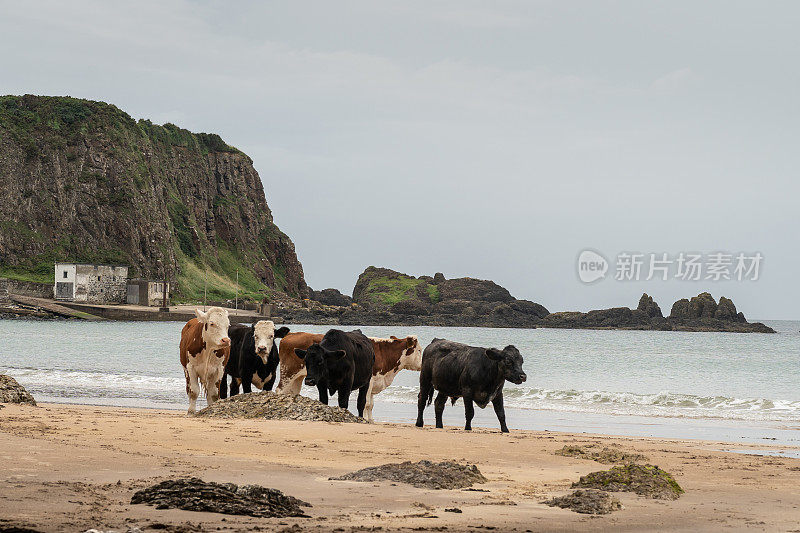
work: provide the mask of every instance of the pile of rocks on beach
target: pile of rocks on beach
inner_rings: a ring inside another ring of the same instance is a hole
[[[197,413],[200,417],[228,419],[233,418],[311,421],[320,421],[340,423],[367,423],[364,419],[359,417],[340,407],[325,405],[318,401],[305,397],[280,394],[272,392],[257,392],[259,393],[240,394],[227,399],[218,401]]]
[[[484,483],[488,480],[482,475],[476,465],[462,465],[449,460],[437,463],[425,460],[414,463],[408,461],[401,463],[393,463],[370,467],[329,479],[334,480],[369,482],[381,481],[385,480],[406,483],[419,488],[439,489],[458,489],[470,487],[476,483]]]
[[[0,374],[0,403],[10,403],[27,404],[36,406],[36,402],[31,394],[13,378],[7,375]]]

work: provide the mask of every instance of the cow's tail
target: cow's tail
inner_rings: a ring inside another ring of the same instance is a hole
[[[427,393],[426,406],[430,406],[433,400],[434,390],[435,389],[431,386],[428,391]]]

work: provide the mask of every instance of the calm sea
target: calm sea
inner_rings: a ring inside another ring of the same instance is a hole
[[[678,332],[416,327],[361,327],[365,334],[375,336],[417,334],[424,346],[436,336],[476,345],[502,347],[512,343],[523,353],[528,381],[520,386],[506,383],[505,395],[510,427],[673,437],[688,437],[800,445],[800,321],[768,321],[779,334],[687,333]],[[0,372],[16,377],[39,401],[186,409],[185,379],[177,357],[181,323],[45,321],[0,320]],[[414,422],[418,373],[403,371],[391,387],[379,395],[375,411],[376,420]],[[463,424],[463,405],[446,408],[446,423]],[[498,426],[491,407],[478,413],[475,423],[489,427]],[[292,331],[325,332],[328,326],[290,325]],[[317,391],[304,387],[303,394],[314,397]],[[434,421],[431,407],[426,413],[428,423]]]

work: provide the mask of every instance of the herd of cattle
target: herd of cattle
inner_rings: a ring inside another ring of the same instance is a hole
[[[245,393],[251,392],[253,386],[262,390],[271,390],[280,366],[280,379],[276,392],[297,395],[303,384],[317,387],[320,401],[327,404],[329,395],[338,394],[338,406],[347,409],[351,392],[358,390],[357,414],[372,422],[373,396],[388,387],[401,369],[420,371],[417,426],[422,427],[424,407],[434,403],[437,429],[443,427],[442,414],[448,397],[454,403],[459,397],[464,399],[466,420],[465,429],[470,430],[476,402],[481,409],[492,403],[503,432],[508,432],[503,403],[503,384],[507,380],[518,385],[526,380],[522,356],[513,345],[503,349],[474,347],[443,339],[435,339],[422,351],[416,336],[382,338],[366,337],[359,329],[349,332],[333,329],[324,334],[292,332],[286,327],[275,328],[273,321],[263,320],[251,325],[230,324],[228,313],[224,308],[212,307],[206,312],[196,310],[196,317],[187,322],[181,333],[180,356],[186,379],[186,391],[189,398],[189,414],[194,414],[201,389],[205,392],[209,406],[220,398],[238,394],[240,385]],[[434,391],[439,391],[434,401]]]

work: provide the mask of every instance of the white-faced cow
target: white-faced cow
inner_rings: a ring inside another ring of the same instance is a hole
[[[180,359],[186,378],[186,389],[189,400],[188,414],[195,414],[196,402],[201,386],[207,397],[208,406],[219,399],[219,388],[224,368],[228,361],[230,350],[230,340],[228,333],[230,323],[227,310],[219,307],[210,307],[207,312],[195,311],[197,317],[188,321],[182,330],[180,344]]]
[[[438,391],[435,402],[436,428],[443,428],[442,415],[448,396],[454,404],[458,398],[463,397],[465,406],[466,430],[471,430],[471,421],[474,415],[473,402],[483,409],[490,402],[492,402],[503,432],[508,432],[505,417],[502,391],[505,380],[519,385],[526,380],[526,375],[522,369],[523,359],[518,350],[510,345],[503,349],[475,347],[443,339],[434,339],[423,352],[418,401],[418,418],[415,425],[423,427],[423,410],[432,402],[434,390]]]
[[[373,396],[389,387],[400,370],[407,369],[417,371],[421,369],[422,349],[415,334],[402,338],[392,336],[388,338],[368,337],[372,343],[375,356],[375,361],[372,372],[372,384],[364,412],[368,422],[373,420],[372,413],[374,402]],[[276,390],[281,393],[295,395],[299,394],[302,386],[303,380],[307,374],[304,361],[295,355],[295,349],[305,350],[315,343],[320,343],[324,335],[301,332],[295,332],[287,335],[282,339],[279,350],[280,366],[280,382]]]
[[[289,327],[283,327],[276,329],[274,323],[268,320],[261,320],[250,326],[238,325],[232,325],[229,330],[229,336],[231,340],[231,353],[220,384],[220,398],[226,398],[227,394],[226,386],[227,376],[231,376],[230,391],[231,396],[238,394],[240,384],[246,394],[252,391],[251,385],[262,390],[271,390],[275,381],[279,359],[277,339],[284,337],[289,331]]]
[[[329,394],[338,394],[338,406],[347,409],[349,405],[349,396],[352,391],[358,390],[357,410],[359,416],[363,416],[364,409],[369,395],[375,356],[372,342],[358,330],[347,332],[331,328],[324,336],[321,342],[313,344],[306,350],[295,348],[295,354],[305,362],[307,374],[304,381],[306,385],[318,387],[319,401],[327,405]]]

